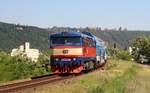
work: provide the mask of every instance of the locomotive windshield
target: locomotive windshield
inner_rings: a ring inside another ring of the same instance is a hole
[[[81,37],[54,37],[50,39],[51,45],[52,46],[59,46],[63,45],[70,46],[80,46],[81,44]]]

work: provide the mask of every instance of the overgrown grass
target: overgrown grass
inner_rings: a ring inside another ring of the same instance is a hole
[[[150,93],[150,67],[148,66],[144,66],[141,68],[140,69],[137,74],[136,74],[134,79],[131,81],[127,82],[126,87],[125,91],[126,89],[126,93]]]
[[[91,93],[125,93],[126,89],[126,82],[129,81],[133,80],[136,73],[137,73],[137,69],[141,68],[137,65],[133,64],[132,63],[132,67],[131,67],[126,71],[125,71],[123,75],[119,76],[116,77],[110,80],[109,79],[105,79],[102,84],[101,84],[95,88],[93,89]]]
[[[86,75],[71,81],[70,83],[58,84],[55,85],[50,88],[45,86],[35,90],[31,90],[24,92],[27,93],[61,93],[120,93],[118,92],[122,93],[122,90],[123,92],[125,87],[124,83],[133,79],[134,75],[135,73],[136,75],[136,69],[138,69],[138,66],[137,66],[133,63],[129,61],[117,60],[109,60],[107,64],[106,63],[105,68],[104,70],[100,70],[93,73],[90,73]]]
[[[86,75],[69,81],[69,83],[59,83],[55,85],[46,85],[36,89],[32,89],[24,91],[24,93],[150,93],[150,69],[143,66],[139,64],[135,63],[131,61],[124,61],[122,60],[110,59],[106,65],[104,70],[100,70],[93,73],[90,73]]]

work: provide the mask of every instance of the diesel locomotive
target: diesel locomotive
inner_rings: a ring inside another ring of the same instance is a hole
[[[52,72],[56,74],[73,73],[79,73],[83,71],[87,71],[98,68],[99,67],[106,63],[107,57],[107,52],[106,47],[104,41],[89,32],[78,32],[72,31],[74,32],[69,31],[67,32],[59,32],[51,34],[50,33],[49,39],[50,45],[49,43],[50,55],[50,63]]]

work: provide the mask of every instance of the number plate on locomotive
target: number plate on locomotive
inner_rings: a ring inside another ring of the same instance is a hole
[[[68,58],[65,58],[61,59],[61,61],[70,61],[72,60]]]

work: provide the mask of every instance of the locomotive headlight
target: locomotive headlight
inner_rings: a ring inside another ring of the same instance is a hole
[[[56,57],[55,61],[59,61],[58,57],[57,59]]]
[[[76,58],[73,58],[73,61],[76,61]]]

